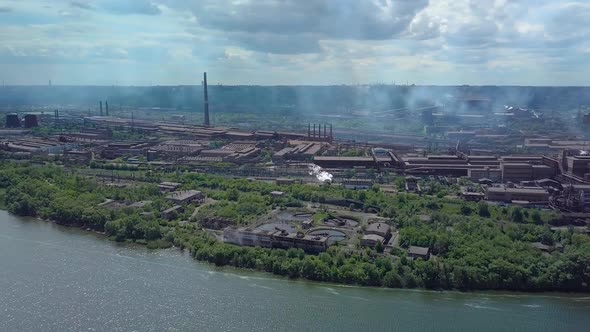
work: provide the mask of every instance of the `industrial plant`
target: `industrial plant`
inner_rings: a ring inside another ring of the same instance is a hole
[[[428,196],[431,186],[458,187],[455,200],[482,201],[501,206],[512,205],[550,210],[559,214],[562,225],[587,226],[590,221],[590,141],[587,136],[548,130],[529,131],[511,126],[520,123],[546,124],[553,120],[545,112],[520,106],[499,106],[491,97],[466,95],[441,103],[433,100],[430,106],[410,107],[381,111],[368,110],[337,114],[330,113],[293,117],[298,123],[267,113],[269,128],[252,128],[253,123],[241,124],[215,123],[227,113],[209,91],[206,72],[202,74],[202,118],[197,109],[186,113],[181,108],[137,107],[110,102],[106,97],[96,101],[93,106],[48,106],[23,108],[5,107],[5,128],[0,129],[0,151],[4,160],[29,160],[34,163],[56,162],[65,167],[83,167],[88,170],[137,169],[171,172],[186,171],[281,184],[302,183],[335,186],[361,191],[376,188],[389,192]],[[292,218],[276,225],[276,213],[256,225],[240,226],[221,220],[214,221],[220,239],[233,244],[274,248],[300,248],[310,252],[320,252],[337,243],[351,243],[353,238],[364,246],[374,247],[378,244],[390,249],[396,245],[396,233],[389,225],[362,215],[354,217],[334,213],[315,224],[308,217],[301,219],[299,215],[314,214],[318,210],[293,211]],[[165,198],[175,205],[161,212],[168,221],[184,209],[187,199],[204,205],[207,200],[199,191],[172,192]],[[351,128],[348,123],[374,122],[375,118],[384,123],[406,123],[419,129],[414,133],[380,131],[359,127]],[[358,203],[353,200],[341,200],[329,204],[353,210]],[[428,249],[414,247],[414,255],[427,256]],[[404,179],[399,186],[391,179]],[[280,197],[282,192],[275,192],[272,197]]]

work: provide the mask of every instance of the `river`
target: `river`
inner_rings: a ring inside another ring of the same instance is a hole
[[[152,251],[140,246],[119,245],[99,235],[29,218],[19,218],[0,210],[0,331],[309,331],[502,331],[528,330],[541,331],[583,331],[590,325],[590,296],[561,294],[519,294],[440,292],[362,288],[288,280],[267,274],[226,268],[222,269],[194,261],[189,255],[174,249]]]

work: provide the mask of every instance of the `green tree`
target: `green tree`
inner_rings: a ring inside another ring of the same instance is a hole
[[[384,247],[382,243],[382,242],[379,241],[376,246],[375,249],[378,253],[383,253],[384,251]]]
[[[487,202],[481,201],[478,204],[478,215],[483,218],[487,218],[491,216]]]
[[[512,220],[517,223],[521,223],[524,221],[524,217],[521,209],[519,208],[515,208],[512,213]]]

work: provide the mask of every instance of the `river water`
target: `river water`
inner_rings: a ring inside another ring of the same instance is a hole
[[[126,246],[111,242],[99,235],[28,218],[18,218],[0,210],[0,331],[296,331],[511,331],[520,330],[543,331],[585,331],[590,325],[590,295],[546,294],[541,295],[484,293],[439,292],[360,288],[289,280],[262,273],[215,267],[194,261],[190,256],[175,249],[152,251],[140,246]]]

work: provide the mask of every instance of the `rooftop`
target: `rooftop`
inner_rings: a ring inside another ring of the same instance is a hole
[[[179,200],[182,201],[193,197],[201,194],[201,191],[193,190],[187,190],[185,191],[179,191],[173,192],[166,196],[167,199]]]
[[[408,253],[410,254],[422,256],[427,256],[429,252],[429,248],[428,247],[410,246],[408,249]]]

